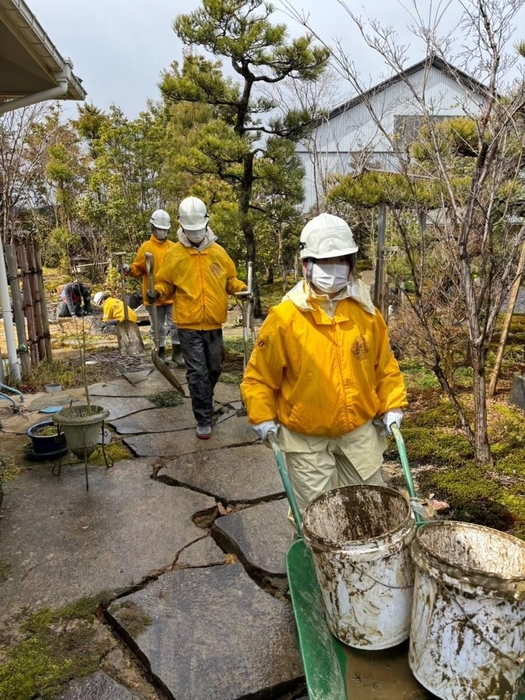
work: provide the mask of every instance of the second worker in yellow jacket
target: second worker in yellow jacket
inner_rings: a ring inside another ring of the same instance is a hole
[[[195,418],[197,422],[197,438],[210,439],[212,430],[213,408],[213,391],[222,371],[223,346],[222,325],[227,319],[228,296],[247,289],[245,283],[237,279],[235,264],[223,248],[216,242],[217,238],[208,226],[208,216],[205,203],[195,197],[189,197],[181,202],[179,209],[179,220],[181,227],[178,232],[179,241],[167,254],[156,277],[155,296],[160,304],[165,299],[174,298],[174,318],[178,328],[181,347],[187,370],[186,374]]]

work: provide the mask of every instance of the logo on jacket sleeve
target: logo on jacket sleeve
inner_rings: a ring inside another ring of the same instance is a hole
[[[363,336],[359,336],[354,342],[352,347],[352,351],[355,357],[359,360],[363,361],[367,359],[369,352],[369,345],[367,341]]]

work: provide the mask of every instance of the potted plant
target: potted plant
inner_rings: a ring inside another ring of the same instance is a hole
[[[26,431],[27,436],[31,439],[32,444],[27,446],[26,454],[29,459],[43,460],[48,459],[52,459],[58,456],[62,456],[68,449],[65,436],[63,432],[59,430],[57,426],[52,419],[48,419],[35,424]]]
[[[84,318],[79,319],[74,317],[76,330],[75,337],[81,360],[81,367],[86,403],[63,408],[53,416],[53,421],[58,424],[64,434],[68,447],[73,454],[86,462],[87,470],[87,460],[97,447],[104,421],[109,417],[109,411],[99,406],[93,405],[90,398],[87,379],[86,363],[87,335]]]

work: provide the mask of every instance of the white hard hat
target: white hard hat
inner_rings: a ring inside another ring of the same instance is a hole
[[[97,306],[101,304],[104,300],[106,296],[104,292],[100,291],[94,294],[94,302]]]
[[[154,211],[150,219],[150,223],[156,228],[160,229],[167,230],[171,228],[171,220],[169,214],[165,210],[159,209]]]
[[[205,228],[209,219],[206,206],[204,202],[198,198],[193,196],[186,198],[180,203],[179,210],[179,221],[183,230],[193,231]]]
[[[327,213],[323,213],[315,217],[306,224],[302,231],[300,238],[300,259],[312,258],[317,259],[336,257],[353,254],[358,251],[350,226],[341,218]]]

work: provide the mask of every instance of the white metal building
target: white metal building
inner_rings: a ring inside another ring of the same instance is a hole
[[[450,117],[478,115],[485,102],[485,88],[481,83],[436,56],[420,62],[339,106],[318,122],[310,138],[296,147],[306,172],[304,209],[308,212],[313,206],[321,210],[330,175],[353,172],[362,168],[395,171],[408,146],[416,137],[423,116],[439,119]]]

